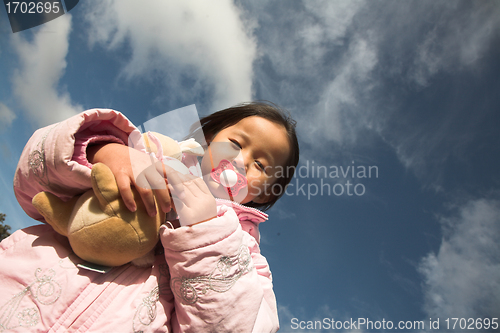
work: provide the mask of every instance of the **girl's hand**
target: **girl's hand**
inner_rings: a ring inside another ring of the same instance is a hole
[[[155,197],[163,212],[168,213],[171,209],[171,200],[169,192],[166,185],[166,181],[162,175],[153,164],[150,156],[144,153],[124,145],[113,143],[98,145],[88,147],[87,152],[87,159],[92,164],[100,162],[108,166],[114,174],[122,199],[129,210],[134,211],[137,209],[130,186],[134,186],[139,193],[150,216],[156,215],[157,211],[155,203]]]
[[[168,187],[171,192],[175,211],[177,212],[181,226],[191,225],[209,220],[217,216],[217,208],[215,199],[209,190],[202,178],[187,174],[183,174],[166,165],[164,165],[168,181]]]

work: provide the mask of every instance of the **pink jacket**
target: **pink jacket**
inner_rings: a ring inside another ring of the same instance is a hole
[[[160,236],[163,247],[159,246],[153,267],[143,268],[129,264],[114,268],[106,275],[76,267],[83,261],[73,254],[66,238],[56,233],[49,225],[43,224],[17,231],[0,243],[0,331],[37,332],[276,332],[278,328],[276,300],[272,288],[272,278],[266,259],[259,253],[258,224],[266,219],[268,215],[256,210],[218,199],[218,217],[197,225],[172,229],[161,227]],[[75,146],[75,138],[88,137],[90,133],[114,142],[127,142],[128,133],[138,130],[121,114],[112,110],[94,109],[85,112],[60,123],[43,128],[35,132],[22,154],[14,181],[15,193],[23,209],[33,218],[43,220],[31,204],[31,198],[40,191],[49,190],[63,199],[67,199],[90,188],[90,169],[81,154],[86,148]]]

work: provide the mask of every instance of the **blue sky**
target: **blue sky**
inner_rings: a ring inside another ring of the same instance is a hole
[[[295,178],[285,197],[269,211],[270,220],[261,226],[262,250],[272,269],[282,332],[321,331],[295,328],[292,321],[362,318],[378,321],[414,321],[453,317],[499,317],[500,304],[500,177],[500,131],[500,3],[496,1],[385,1],[201,1],[183,2],[83,0],[70,13],[41,26],[13,35],[3,6],[0,21],[0,173],[0,212],[7,214],[6,221],[14,230],[34,224],[19,207],[12,192],[13,174],[23,146],[34,130],[89,108],[101,107],[117,109],[138,125],[167,111],[194,104],[202,115],[243,101],[267,99],[288,109],[299,124],[302,175]],[[357,170],[336,178],[333,170]],[[371,177],[357,172],[372,167]],[[318,166],[329,171],[318,176]]]

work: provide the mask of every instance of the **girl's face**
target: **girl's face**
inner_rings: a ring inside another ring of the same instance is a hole
[[[246,177],[248,184],[247,190],[242,190],[232,199],[243,204],[253,201],[257,203],[264,203],[268,201],[271,195],[268,187],[274,183],[282,170],[290,153],[290,148],[285,127],[258,116],[251,116],[241,120],[237,123],[218,132],[211,141],[207,152],[203,158],[201,167],[204,179],[213,195],[220,198],[229,198],[227,188],[213,180],[210,175],[212,168],[216,168],[223,158],[231,161],[236,172]],[[210,156],[212,154],[212,162]]]

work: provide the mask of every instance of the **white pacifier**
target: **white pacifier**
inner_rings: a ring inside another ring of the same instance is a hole
[[[225,169],[220,175],[220,183],[225,187],[232,187],[237,183],[238,179],[236,172],[232,170],[228,169]]]
[[[227,190],[230,196],[236,196],[243,187],[244,189],[247,185],[247,179],[242,175],[234,171],[234,167],[230,161],[224,159],[220,161],[220,162],[217,168],[213,168],[211,172],[211,176],[214,181],[218,183],[227,188]]]

